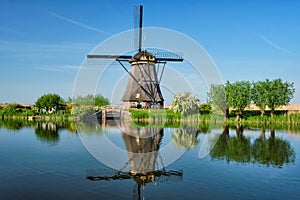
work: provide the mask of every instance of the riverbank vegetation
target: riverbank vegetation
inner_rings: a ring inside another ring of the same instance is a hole
[[[199,99],[194,95],[187,92],[175,94],[170,108],[158,110],[152,109],[128,109],[131,119],[135,122],[147,122],[175,124],[179,122],[186,123],[199,123],[230,124],[234,123],[260,125],[277,124],[300,125],[300,114],[291,114],[286,110],[278,110],[278,107],[288,104],[292,98],[295,91],[293,83],[283,82],[281,79],[267,80],[254,82],[244,81],[239,81],[232,83],[228,81],[223,85],[212,85],[208,94],[208,103],[200,103]],[[0,113],[1,119],[39,120],[49,120],[56,121],[73,120],[74,116],[79,117],[101,111],[105,106],[109,105],[109,100],[100,94],[94,95],[79,96],[65,100],[55,93],[53,94],[45,94],[38,98],[33,105],[8,104],[0,106]],[[257,106],[258,110],[249,107],[252,105]]]
[[[11,104],[2,104],[0,107],[0,113],[1,119],[35,120],[43,120],[50,121],[48,120],[56,121],[73,120],[73,116],[76,114],[84,114],[90,111],[94,112],[100,110],[104,106],[109,105],[109,100],[101,95],[100,94],[94,95],[79,96],[65,100],[57,94],[53,93],[48,93],[50,94],[45,94],[39,97],[34,104],[30,105],[13,103]]]
[[[237,123],[236,118],[236,111],[234,110],[230,111],[227,119],[224,119],[222,115],[214,113],[210,113],[213,111],[205,110],[200,110],[199,114],[187,116],[183,116],[179,113],[177,113],[170,109],[158,110],[142,110],[134,109],[129,110],[130,114],[132,120],[136,122],[169,122],[167,123],[174,122],[185,122],[208,123],[212,123],[221,124],[225,123],[229,124],[233,124]],[[266,116],[268,115],[261,116],[260,112],[256,110],[245,110],[243,119],[238,122],[240,124],[258,124],[262,125],[275,124],[281,124],[300,125],[300,113],[288,114],[287,115],[287,111],[275,111],[274,117]],[[266,111],[265,111],[267,115],[271,111]]]

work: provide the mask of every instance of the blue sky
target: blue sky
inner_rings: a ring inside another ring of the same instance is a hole
[[[113,35],[133,28],[133,7],[140,4],[144,5],[144,26],[169,28],[185,34],[193,39],[205,48],[216,64],[223,79],[233,82],[240,80],[259,80],[281,78],[285,81],[294,82],[296,91],[293,103],[300,103],[300,81],[299,77],[300,51],[300,2],[296,0],[252,1],[231,0],[225,1],[188,1],[95,1],[70,1],[64,0],[42,1],[0,0],[0,7],[0,103],[33,103],[41,94],[56,92],[64,98],[72,95],[73,86],[78,69],[88,53],[98,44]]]

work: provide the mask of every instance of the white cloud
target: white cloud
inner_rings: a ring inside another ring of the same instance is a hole
[[[104,31],[91,26],[85,24],[81,22],[76,21],[62,16],[56,13],[51,11],[47,11],[47,13],[55,17],[65,21],[73,24],[86,29],[94,31],[108,35],[110,34]]]
[[[281,51],[292,55],[296,55],[295,53],[285,49],[274,43],[274,42],[267,38],[263,35],[261,35],[261,38],[270,45],[275,48]]]

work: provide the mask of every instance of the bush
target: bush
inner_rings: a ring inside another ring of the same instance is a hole
[[[199,110],[200,114],[210,114],[212,110],[212,108],[211,104],[207,104],[209,103],[205,104],[200,104],[199,106]]]
[[[183,92],[185,93],[179,93],[174,95],[173,98],[172,104],[172,108],[176,113],[178,112],[182,114],[184,116],[188,116],[196,114],[198,114],[198,105],[199,101],[198,97],[188,92]]]
[[[22,106],[18,104],[14,103],[15,104],[10,104],[5,107],[3,107],[1,111],[1,115],[10,116],[20,116],[33,115],[36,113],[32,110],[27,109]]]

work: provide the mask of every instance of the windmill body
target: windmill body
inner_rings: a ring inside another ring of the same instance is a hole
[[[163,108],[163,103],[164,101],[159,84],[159,81],[157,75],[156,66],[156,59],[154,55],[148,51],[144,50],[139,52],[132,57],[129,61],[131,65],[130,70],[131,76],[129,76],[127,86],[124,94],[122,99],[123,103],[123,107],[132,107],[155,108]]]

